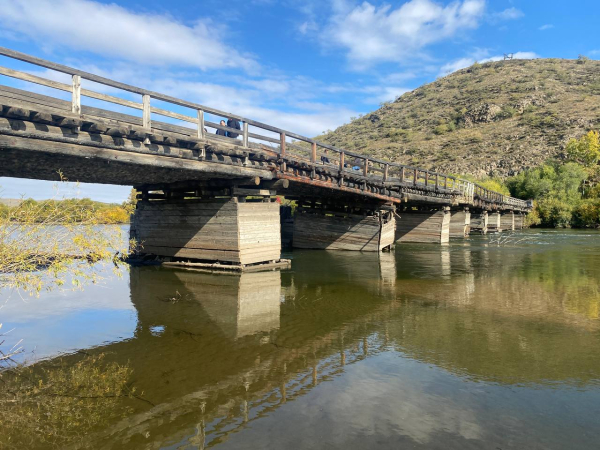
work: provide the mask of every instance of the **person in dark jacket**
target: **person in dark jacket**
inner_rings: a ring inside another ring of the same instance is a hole
[[[225,130],[217,129],[216,134],[222,136],[227,136],[227,132]],[[226,126],[226,124],[225,120],[221,120],[220,123],[221,126]]]
[[[326,149],[324,152],[325,154],[321,156],[321,160],[322,164],[329,164],[330,162],[330,161],[328,157],[328,152]]]
[[[227,120],[227,126],[231,128],[234,128],[238,130],[241,130],[241,126],[239,121],[235,119],[231,118]],[[236,138],[240,135],[237,133],[227,131],[227,136],[231,138]]]

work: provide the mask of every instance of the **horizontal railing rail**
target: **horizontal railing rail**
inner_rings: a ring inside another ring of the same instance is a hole
[[[242,146],[248,147],[250,139],[277,145],[274,149],[282,160],[297,158],[314,168],[321,164],[337,171],[340,177],[349,176],[358,176],[377,181],[388,187],[414,187],[428,191],[450,193],[459,197],[462,203],[471,204],[477,199],[484,202],[524,209],[530,208],[531,202],[513,198],[485,188],[478,184],[449,175],[384,160],[338,148],[302,135],[238,115],[116,81],[9,49],[0,46],[0,55],[65,74],[71,77],[71,84],[59,82],[18,70],[0,67],[0,74],[5,76],[71,93],[71,111],[75,114],[82,114],[81,97],[86,97],[142,111],[142,127],[151,132],[153,114],[185,122],[194,126],[188,130],[201,140],[208,137],[207,127],[224,132],[232,137],[242,136]],[[141,96],[141,101],[134,101],[82,88],[82,80]],[[153,100],[193,110],[194,114],[188,115],[151,105]],[[241,122],[240,129],[206,120],[206,114]],[[259,133],[272,133],[272,137]]]

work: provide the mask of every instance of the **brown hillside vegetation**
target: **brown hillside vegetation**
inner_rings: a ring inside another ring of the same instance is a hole
[[[541,164],[550,158],[563,158],[565,145],[570,138],[579,137],[588,130],[600,127],[600,62],[581,58],[577,60],[546,59],[501,61],[473,65],[401,96],[394,102],[385,104],[379,109],[318,138],[332,145],[382,158],[448,173],[471,174],[475,176],[508,176]]]

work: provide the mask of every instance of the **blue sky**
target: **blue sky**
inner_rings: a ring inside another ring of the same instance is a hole
[[[0,45],[136,85],[243,115],[310,136],[335,128],[355,117],[378,108],[378,104],[476,61],[501,58],[504,53],[513,53],[522,58],[547,57],[576,58],[580,53],[596,59],[600,54],[600,35],[597,31],[597,0],[566,1],[518,0],[421,0],[399,1],[293,0],[199,1],[119,0],[115,2],[96,0],[0,0]],[[0,196],[46,198],[52,195],[52,183],[0,178]],[[130,188],[81,185],[77,189],[78,195],[105,201],[124,201]],[[17,67],[12,61],[0,57],[0,66]],[[22,70],[40,72],[39,68],[17,65]],[[0,76],[0,83],[14,83]]]

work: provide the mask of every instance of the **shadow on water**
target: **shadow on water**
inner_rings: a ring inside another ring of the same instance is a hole
[[[324,442],[333,447],[412,444],[433,448],[480,448],[483,443],[515,448],[559,448],[575,435],[579,436],[572,448],[586,448],[587,443],[600,438],[599,432],[585,427],[598,410],[589,399],[599,400],[600,365],[596,350],[600,347],[600,234],[585,238],[575,233],[547,236],[530,231],[531,241],[517,245],[490,245],[490,238],[475,238],[446,246],[402,245],[392,254],[370,254],[317,251],[294,251],[292,271],[220,275],[152,267],[132,268],[129,281],[131,301],[137,312],[138,322],[132,338],[87,350],[92,354],[106,354],[110,361],[126,365],[133,371],[131,382],[152,405],[126,398],[122,403],[136,412],[91,433],[82,446],[97,448],[254,448],[290,446],[297,448],[318,448]],[[559,409],[577,399],[580,410],[577,416],[571,411],[553,412],[569,430],[552,429],[552,421],[537,416],[538,408]],[[292,442],[288,439],[310,430],[322,435]],[[587,431],[581,437],[573,421]],[[339,431],[327,436],[327,426]],[[376,416],[381,422],[367,425]]]

